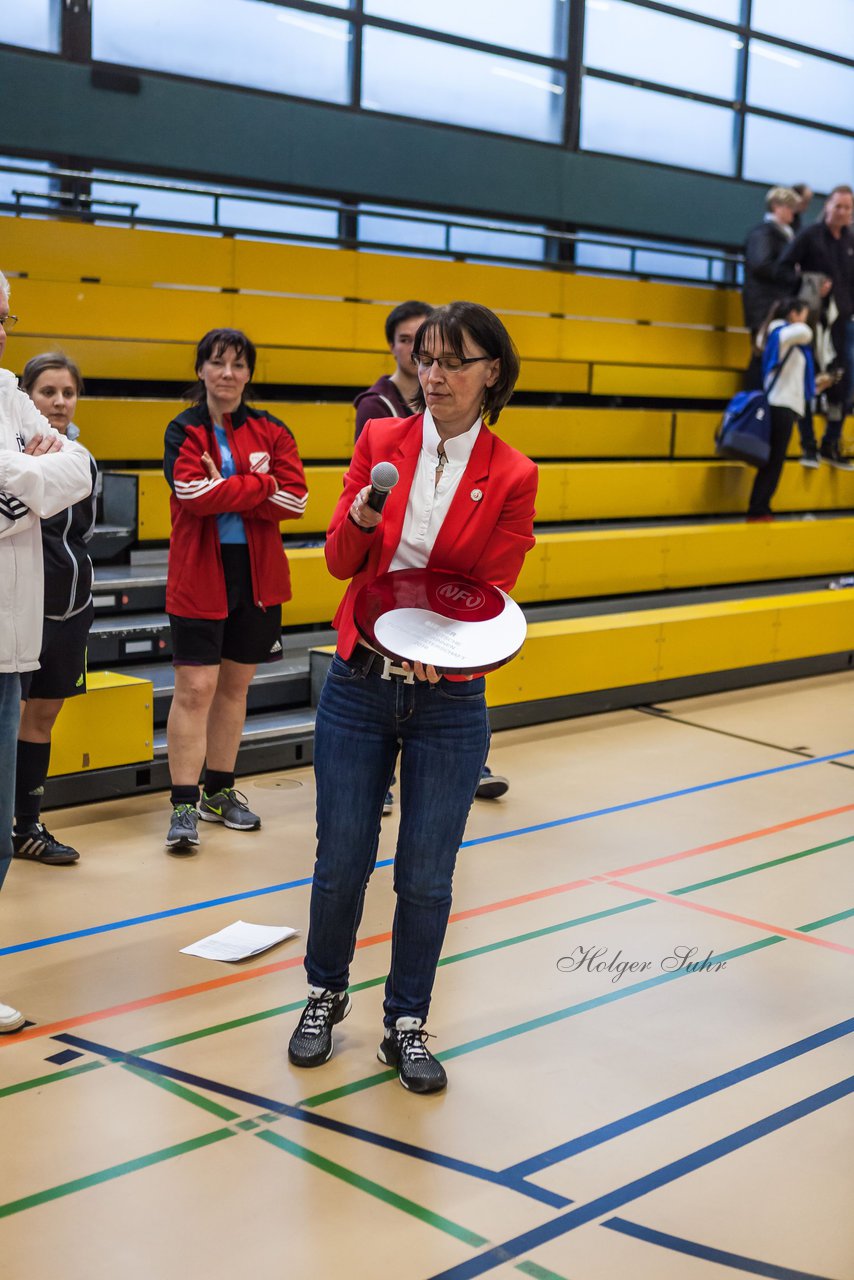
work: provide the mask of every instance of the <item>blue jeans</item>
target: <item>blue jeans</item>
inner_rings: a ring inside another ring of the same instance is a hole
[[[0,888],[3,883],[11,861],[12,853],[12,830],[14,815],[15,777],[20,706],[20,676],[16,673],[0,673]]]
[[[376,861],[383,805],[400,751],[400,822],[394,869],[395,909],[390,969],[385,988],[384,1023],[391,1027],[401,1015],[427,1019],[435,974],[449,917],[455,861],[490,742],[483,677],[471,681],[407,684],[372,673],[367,675],[335,655],[318,706],[314,739],[318,847],[313,882],[305,968],[310,984],[333,991],[346,990],[368,881]]]

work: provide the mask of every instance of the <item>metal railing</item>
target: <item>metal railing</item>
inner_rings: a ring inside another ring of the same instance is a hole
[[[581,231],[567,232],[531,224],[513,224],[430,212],[414,213],[366,204],[250,192],[245,189],[198,185],[132,176],[117,177],[73,169],[32,167],[22,164],[0,164],[0,173],[47,179],[49,190],[38,191],[10,188],[11,200],[0,198],[0,211],[19,217],[55,215],[84,221],[258,238],[288,243],[304,243],[385,252],[613,276],[651,278],[726,287],[738,285],[742,256],[722,250],[657,243],[646,238]],[[257,226],[223,220],[222,205],[228,200],[265,208],[315,211],[336,217],[336,234],[265,227],[260,213]],[[95,185],[210,199],[210,219],[162,218],[146,212],[143,200],[114,200],[91,193],[90,186]],[[441,234],[442,246],[420,244],[418,236],[370,239],[358,233],[360,217],[388,220],[400,228],[434,226]],[[543,254],[533,257],[483,245],[469,250],[453,243],[457,233],[485,233],[526,242],[541,241]],[[585,262],[585,249],[603,250],[629,255],[626,267]],[[654,267],[643,265],[643,255],[653,255],[658,261]],[[684,270],[685,259],[697,264],[697,272]]]

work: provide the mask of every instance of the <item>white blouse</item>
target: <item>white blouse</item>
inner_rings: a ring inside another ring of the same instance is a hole
[[[469,460],[482,424],[479,417],[466,432],[444,442],[445,463],[437,485],[436,478],[441,442],[429,409],[424,411],[422,444],[410,492],[400,540],[390,565],[390,570],[426,567],[430,554]]]

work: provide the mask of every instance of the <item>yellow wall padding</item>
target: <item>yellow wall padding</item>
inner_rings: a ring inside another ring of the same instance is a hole
[[[734,514],[745,513],[754,472],[742,464],[726,462],[660,462],[541,463],[535,516],[540,524],[604,519],[663,518],[678,516]],[[816,471],[806,471],[796,462],[788,462],[773,502],[778,512],[854,509],[854,474],[823,467]],[[343,468],[337,464],[306,467],[309,498],[304,518],[283,525],[288,533],[324,533],[342,486]],[[139,478],[139,537],[142,541],[169,538],[168,487],[160,470],[133,470]]]
[[[89,672],[86,695],[66,700],[58,718],[52,737],[50,776],[82,772],[153,760],[153,689],[150,681],[108,671]]]

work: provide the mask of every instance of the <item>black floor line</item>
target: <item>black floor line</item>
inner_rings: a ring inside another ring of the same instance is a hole
[[[661,709],[651,706],[640,706],[635,708],[636,711],[682,725],[728,737],[800,757],[810,759],[815,758],[813,753],[805,749],[789,748],[770,742],[681,718]]]
[[[725,736],[804,758],[814,758],[814,754],[805,749],[789,748],[773,743],[695,722],[675,716],[664,710],[651,706],[640,706],[633,709],[640,713],[649,715],[675,723]],[[847,769],[854,769],[854,764],[843,761],[831,760],[829,764]]]

